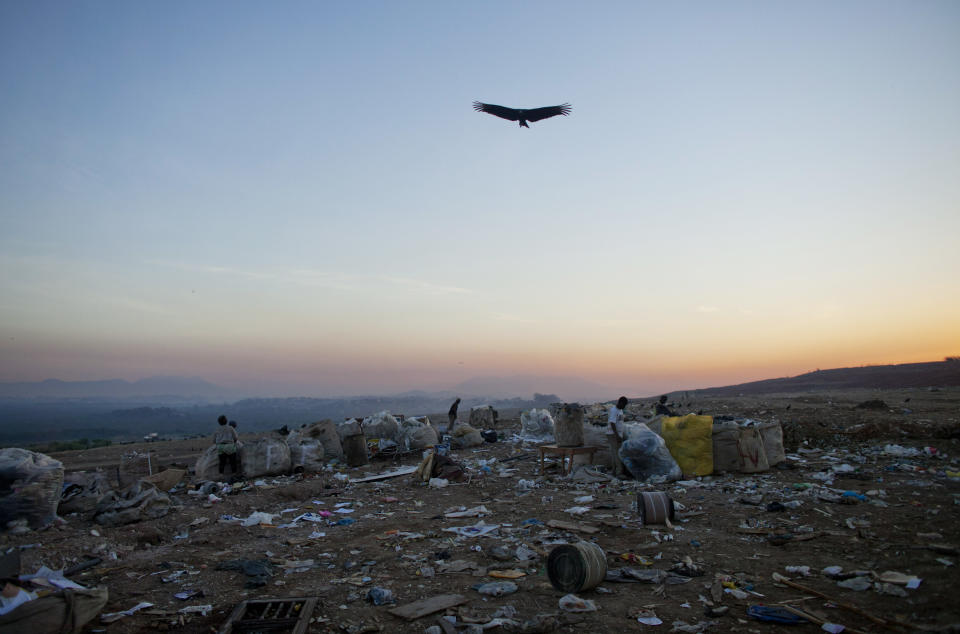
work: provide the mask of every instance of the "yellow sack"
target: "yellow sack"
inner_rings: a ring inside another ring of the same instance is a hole
[[[665,440],[667,448],[682,470],[685,477],[710,475],[713,470],[713,458],[712,435],[713,417],[709,416],[688,415],[681,417],[663,417],[661,428],[661,435]]]

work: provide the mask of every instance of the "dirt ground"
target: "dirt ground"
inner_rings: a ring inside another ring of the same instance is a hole
[[[272,597],[320,597],[309,632],[423,632],[445,614],[455,617],[455,631],[469,631],[468,623],[486,624],[499,608],[516,623],[501,626],[506,631],[680,631],[747,632],[815,631],[820,625],[785,626],[748,617],[750,605],[791,605],[851,631],[935,631],[960,622],[960,607],[951,600],[959,560],[960,477],[960,439],[960,389],[811,393],[677,401],[679,410],[782,422],[789,465],[760,474],[727,474],[656,486],[621,480],[586,485],[563,477],[554,463],[540,476],[535,445],[509,441],[520,428],[519,419],[500,420],[497,429],[504,441],[450,453],[468,469],[465,481],[434,489],[408,475],[369,483],[345,483],[332,472],[262,479],[212,503],[181,488],[172,495],[179,506],[159,520],[107,529],[72,515],[63,525],[38,533],[0,537],[4,545],[40,544],[23,552],[24,573],[45,565],[56,570],[99,555],[105,563],[73,577],[82,585],[107,585],[110,597],[104,612],[122,611],[144,601],[155,605],[106,626],[93,621],[86,630],[116,634],[146,631],[211,632],[222,625],[238,601]],[[544,555],[559,543],[592,540],[605,550],[609,570],[631,567],[667,570],[687,558],[699,575],[682,584],[603,583],[576,596],[596,602],[597,611],[570,613],[557,607],[562,594],[549,584]],[[373,587],[389,589],[399,606],[439,594],[459,593],[468,599],[463,605],[408,623],[388,613],[391,605],[375,606],[365,598]],[[844,588],[820,571],[831,565],[847,571],[900,572],[923,580],[916,589],[877,585],[861,592]],[[640,525],[633,505],[641,491],[665,491],[682,506],[672,527]],[[300,521],[296,527],[242,526],[221,521],[224,516],[247,517],[254,511],[282,514],[276,525],[307,511],[333,510],[344,503],[355,512],[331,516],[329,525]],[[121,455],[137,445],[55,454],[67,469],[115,469]],[[206,445],[195,440],[147,444],[160,465],[191,464]],[[481,520],[501,527],[490,536],[465,539],[443,529],[474,524],[479,518],[445,519],[444,512],[483,505],[489,511]],[[247,589],[242,572],[216,569],[219,563],[240,558],[273,562],[266,586]],[[483,596],[472,586],[495,581],[490,571],[518,569],[517,592],[496,598]],[[420,452],[341,472],[353,478],[419,463]],[[536,560],[496,560],[495,547],[522,545],[542,555]],[[594,534],[547,528],[549,520],[579,521],[598,528]],[[883,452],[890,444],[935,451],[905,458]],[[774,572],[830,598],[825,599],[774,581]],[[664,624],[650,627],[636,620],[640,609],[652,610]],[[210,614],[178,615],[180,608],[211,604]],[[768,503],[801,501],[798,507],[768,512]],[[856,404],[872,399],[884,400],[882,409],[855,409]],[[705,601],[728,610],[720,616],[707,616]],[[173,594],[196,589],[204,594],[180,601]],[[578,518],[564,511],[577,505],[591,508]],[[809,566],[809,576],[787,571],[786,566]],[[864,616],[906,623],[902,626],[881,625]],[[582,505],[574,499],[588,494],[595,499]],[[534,480],[535,488],[519,486],[519,480]],[[335,524],[341,517],[356,520],[350,525]]]

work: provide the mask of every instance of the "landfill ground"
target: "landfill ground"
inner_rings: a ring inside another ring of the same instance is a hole
[[[1,538],[6,545],[39,544],[23,551],[23,570],[30,573],[42,564],[57,570],[99,556],[104,562],[72,578],[84,586],[107,585],[111,596],[103,612],[124,611],[144,601],[155,605],[107,625],[94,621],[84,630],[123,633],[148,631],[211,632],[222,626],[238,601],[275,597],[319,597],[308,632],[423,632],[445,615],[457,617],[441,631],[477,631],[497,614],[508,620],[490,631],[559,632],[671,631],[752,632],[822,631],[820,624],[784,625],[748,617],[750,605],[791,606],[850,631],[960,631],[960,604],[954,595],[960,561],[960,477],[960,439],[960,389],[857,391],[696,400],[679,406],[680,411],[781,421],[790,469],[773,468],[764,474],[733,473],[658,486],[622,480],[588,485],[563,478],[555,462],[540,476],[536,445],[509,441],[520,428],[519,418],[498,420],[501,441],[450,453],[466,467],[467,479],[436,489],[410,475],[366,483],[346,483],[331,473],[264,478],[212,503],[180,486],[171,496],[181,505],[159,520],[108,529],[74,516],[45,531]],[[609,570],[627,567],[669,570],[678,562],[691,580],[682,584],[605,583],[576,595],[596,603],[597,611],[571,613],[557,607],[564,594],[550,586],[544,555],[558,544],[583,538],[604,548]],[[100,467],[109,472],[131,448],[151,449],[160,464],[192,465],[205,443],[189,440],[55,454],[68,469]],[[682,506],[672,526],[641,526],[632,506],[641,491],[665,491]],[[462,605],[408,622],[387,612],[393,607],[452,592],[465,597]],[[270,560],[273,572],[264,586],[247,589],[242,572],[216,569],[219,563],[235,559]],[[517,592],[496,598],[482,595],[472,586],[497,581],[489,572],[518,569]],[[353,479],[420,463],[420,452],[341,471]],[[301,521],[294,527],[277,527],[303,512],[329,510],[348,501],[353,513],[334,513],[329,520],[354,519],[348,526]],[[863,572],[870,588],[859,591],[842,587],[821,571],[830,565]],[[475,524],[479,519],[501,527],[489,537],[462,538],[444,529]],[[254,511],[282,514],[271,526],[221,523],[222,516],[246,518]],[[921,579],[918,588],[882,584],[875,578],[890,570]],[[540,553],[538,560],[494,559],[495,547]],[[550,520],[584,523],[599,529],[593,534],[545,527]],[[366,597],[373,587],[390,589],[397,604],[374,606]],[[444,513],[481,506],[490,511],[484,517],[445,518]],[[774,581],[774,572],[829,598]],[[882,398],[887,408],[855,409],[858,402]],[[650,610],[663,624],[640,624],[640,610]],[[179,614],[184,607],[211,605],[210,613]],[[802,502],[780,511],[767,511],[769,503]],[[175,593],[199,589],[203,594],[181,601]],[[787,570],[787,566],[808,566],[809,576]],[[575,518],[566,508],[591,507]],[[707,617],[707,603],[725,613]],[[536,488],[522,488],[519,480],[536,481]],[[589,503],[574,502],[581,496],[594,496]],[[917,456],[894,455],[920,448]]]

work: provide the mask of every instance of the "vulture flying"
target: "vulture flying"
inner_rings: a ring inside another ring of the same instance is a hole
[[[483,103],[474,101],[473,107],[478,111],[494,115],[507,120],[518,121],[520,126],[529,128],[527,122],[533,122],[559,115],[567,116],[571,110],[571,104],[564,104],[556,106],[543,107],[531,109],[517,109],[496,105]]]

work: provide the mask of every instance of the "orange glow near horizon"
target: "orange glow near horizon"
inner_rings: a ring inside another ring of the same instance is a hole
[[[224,385],[255,385],[259,382],[330,385],[341,393],[381,392],[385,389],[442,389],[472,377],[522,375],[579,377],[619,391],[635,386],[634,395],[677,389],[692,389],[798,375],[817,369],[937,361],[960,352],[955,329],[943,323],[939,328],[928,328],[915,338],[894,339],[881,332],[816,341],[810,335],[772,348],[769,337],[733,338],[707,345],[699,341],[671,348],[640,342],[602,348],[599,341],[582,341],[569,345],[551,345],[545,339],[533,339],[500,348],[479,340],[461,342],[460,346],[445,346],[436,338],[424,344],[390,345],[379,337],[360,347],[346,339],[332,343],[316,340],[308,343],[285,340],[246,340],[242,346],[227,338],[212,343],[202,340],[170,341],[162,345],[112,338],[99,341],[35,340],[26,335],[3,345],[3,381],[41,380],[48,378],[79,380],[118,378],[133,380],[154,375],[199,376]]]

